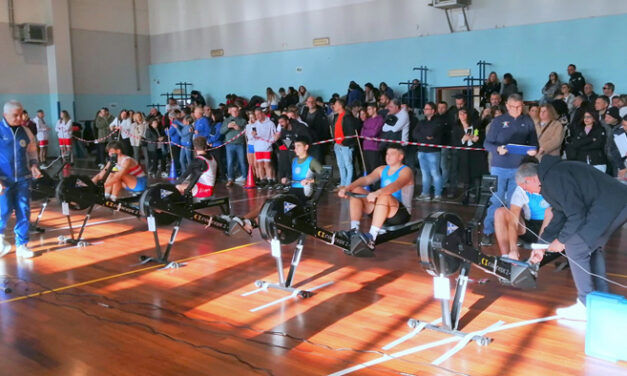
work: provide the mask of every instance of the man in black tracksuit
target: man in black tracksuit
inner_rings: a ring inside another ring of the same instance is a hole
[[[570,267],[578,293],[578,302],[573,306],[557,310],[562,317],[586,320],[586,295],[593,291],[608,291],[608,285],[604,279],[606,274],[603,248],[609,237],[627,221],[627,185],[623,185],[617,180],[587,164],[575,161],[562,161],[558,157],[544,156],[539,166],[527,163],[520,166],[516,176],[517,180],[524,180],[522,188],[531,193],[540,193],[552,207],[553,218],[540,237],[549,244],[548,251],[555,252],[565,251],[571,262]],[[534,251],[530,261],[539,262],[542,258],[544,251]],[[591,272],[601,277],[592,277]]]
[[[572,89],[572,93],[576,96],[582,94],[584,91],[584,87],[586,83],[585,79],[581,73],[576,70],[576,66],[574,64],[570,64],[567,68],[567,72],[570,77],[569,84]]]

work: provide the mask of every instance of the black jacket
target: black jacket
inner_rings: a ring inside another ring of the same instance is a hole
[[[309,129],[312,131],[314,139],[313,141],[325,140],[330,138],[330,132],[327,118],[322,108],[318,108],[313,115],[313,116],[310,120],[309,112],[309,108],[305,106],[301,115],[301,119],[309,125]]]
[[[480,106],[483,107],[487,104],[485,103],[490,103],[490,97],[492,93],[500,93],[501,85],[500,81],[495,83],[493,82],[488,82],[486,81],[482,86],[480,89]]]
[[[167,141],[166,136],[162,128],[159,126],[155,128],[149,126],[146,130],[145,135],[145,139],[147,143],[147,150],[151,152],[157,151],[164,144],[158,144],[158,138],[161,137],[163,138],[161,142]]]
[[[585,243],[592,247],[596,247],[599,238],[606,230],[627,204],[627,186],[615,179],[591,166],[575,161],[563,161],[558,157],[546,155],[542,158],[538,173],[542,186],[541,193],[544,198],[552,207],[553,217],[549,225],[545,228],[542,238],[549,242],[558,239],[563,244],[576,234],[580,236]]]
[[[594,165],[598,165],[607,164],[607,160],[605,150],[605,144],[607,140],[606,132],[602,126],[598,125],[594,125],[588,134],[585,133],[584,127],[580,126],[576,127],[572,138],[570,144],[567,145],[567,154],[570,160],[571,159]]]
[[[342,121],[342,127],[343,133],[345,137],[354,136],[360,127],[359,120],[354,117],[350,111],[346,111]],[[356,145],[356,138],[346,138],[340,143],[344,146],[352,146]],[[331,126],[333,133],[333,137],[335,137],[335,124],[338,118],[338,114],[334,114],[333,119]]]
[[[583,93],[583,89],[586,83],[585,79],[580,72],[574,72],[571,76],[570,74],[569,85],[571,86],[573,95],[577,96],[578,95],[582,93]]]
[[[441,139],[442,125],[440,117],[434,115],[430,120],[426,119],[419,121],[413,133],[414,141],[421,143],[436,144],[441,145]],[[420,146],[416,149],[420,152],[437,152],[441,151],[441,148],[437,148]]]
[[[315,141],[313,133],[311,129],[306,125],[296,120],[292,119],[290,119],[291,128],[294,134],[295,138],[304,138],[308,139],[310,144]]]

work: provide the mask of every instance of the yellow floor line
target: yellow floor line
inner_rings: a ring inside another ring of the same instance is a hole
[[[399,244],[412,246],[416,244],[415,243],[404,241],[396,240],[392,240],[389,242]]]
[[[610,273],[605,273],[609,276],[611,276],[623,278],[627,278],[627,275],[622,274]]]
[[[163,267],[164,266],[161,264],[151,266],[126,272],[108,276],[60,287],[31,294],[0,301],[1,304],[23,300],[33,297],[44,295],[52,292],[56,292],[91,284],[103,281],[117,278],[137,273],[144,271],[151,270]],[[232,251],[250,246],[260,242],[254,242],[238,246],[233,247],[219,251],[213,252],[208,254],[198,255],[175,261],[178,262],[183,262],[204,257],[211,256]]]

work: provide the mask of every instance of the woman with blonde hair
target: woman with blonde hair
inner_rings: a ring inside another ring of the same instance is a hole
[[[271,87],[267,87],[266,92],[266,101],[269,106],[274,111],[278,109],[278,103],[279,99],[277,94],[275,93]]]
[[[142,112],[136,112],[133,116],[130,131],[130,143],[132,148],[133,154],[134,159],[139,162],[141,158],[141,150],[143,138],[147,127],[147,123],[144,116]]]
[[[565,132],[565,128],[558,119],[557,113],[551,104],[545,103],[540,106],[538,115],[539,121],[535,123],[535,127],[538,140],[539,148],[536,158],[541,159],[544,155],[561,156],[561,147],[564,140]]]
[[[483,107],[490,103],[490,97],[492,93],[500,93],[501,84],[495,71],[489,73],[489,76],[480,89],[480,106]]]

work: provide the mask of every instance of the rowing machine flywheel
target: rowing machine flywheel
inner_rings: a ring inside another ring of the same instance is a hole
[[[429,215],[424,221],[424,225],[418,234],[417,242],[417,249],[420,262],[429,274],[448,276],[458,271],[461,266],[462,262],[459,258],[449,255],[442,250],[445,246],[448,250],[462,244],[465,234],[465,229],[462,220],[455,214],[444,212],[436,212]]]
[[[297,198],[292,195],[286,194],[281,194],[266,201],[263,206],[259,216],[259,227],[262,238],[269,240],[276,238],[283,244],[289,244],[294,242],[299,238],[300,233],[290,229],[294,218],[300,217],[304,214],[304,210]]]
[[[82,175],[70,175],[70,176],[62,179],[56,188],[56,197],[61,202],[67,202],[70,209],[73,210],[83,210],[94,204],[94,197],[100,194],[102,194],[99,188],[93,183],[89,177]]]
[[[157,224],[160,225],[168,225],[173,223],[177,217],[163,211],[156,209],[160,206],[169,203],[173,203],[183,201],[183,197],[173,184],[159,183],[148,187],[141,195],[139,203],[140,213],[144,216],[153,215]]]

